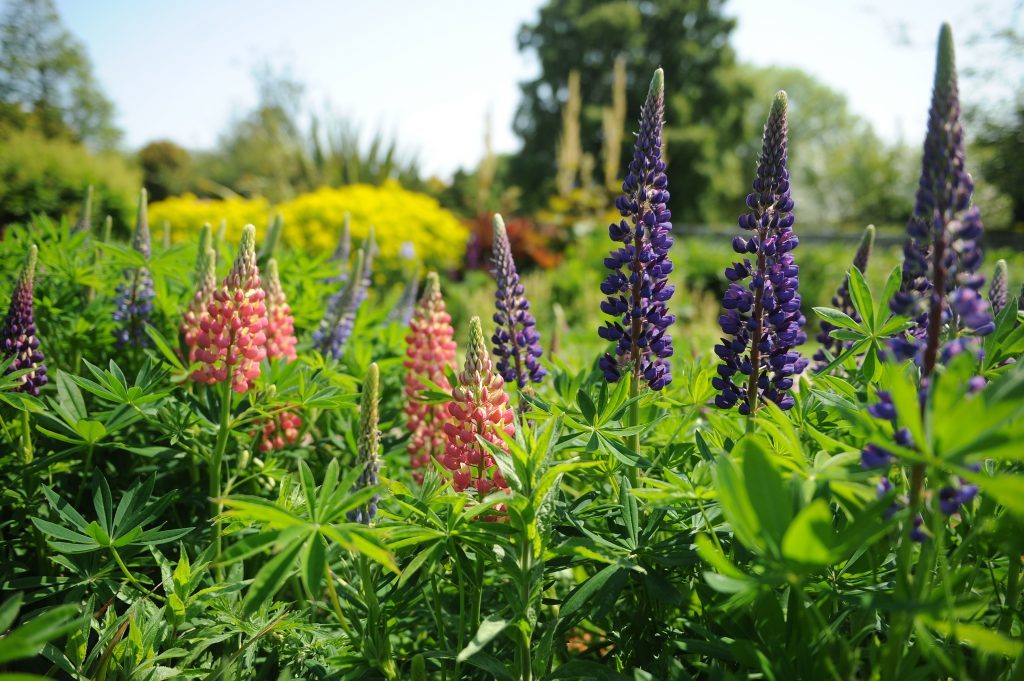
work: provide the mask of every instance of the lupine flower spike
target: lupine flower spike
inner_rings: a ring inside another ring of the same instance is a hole
[[[971,204],[974,182],[966,170],[953,41],[950,27],[944,24],[940,32],[935,79],[915,207],[907,227],[908,239],[905,245],[902,286],[889,305],[895,313],[910,315],[918,323],[907,338],[896,341],[892,347],[897,359],[913,358],[921,368],[921,405],[941,351],[943,362],[977,344],[977,336],[988,334],[994,328],[987,301],[979,294],[985,279],[977,272],[983,256],[977,242],[983,232],[979,209]],[[938,497],[940,510],[948,515],[977,495],[977,487],[959,479],[956,484],[941,488]],[[868,443],[861,454],[864,468],[889,467],[897,458],[876,443]],[[922,496],[926,466],[917,462],[911,466],[909,505],[916,511]],[[876,418],[897,423],[897,411],[891,395],[880,390],[878,403],[869,407],[869,412]],[[910,432],[904,428],[894,432],[894,440],[903,447],[915,448]],[[926,538],[917,514],[908,536],[918,543]]]
[[[118,286],[113,319],[118,324],[114,331],[117,348],[134,347],[142,347],[148,344],[148,338],[145,333],[145,326],[149,322],[153,309],[153,300],[155,296],[152,279],[147,265],[136,268],[129,268],[124,271],[124,281]],[[148,262],[151,255],[151,242],[148,218],[146,189],[142,189],[140,195],[136,224],[132,244],[133,248]]]
[[[427,388],[424,378],[446,391],[450,387],[445,371],[455,363],[456,345],[450,316],[447,312],[437,274],[431,271],[426,278],[425,289],[409,323],[410,331],[406,338],[405,383],[406,408],[410,437],[408,448],[413,475],[417,482],[422,482],[422,474],[417,470],[431,465],[433,459],[441,460],[445,451],[446,436],[443,429],[450,417],[447,403],[429,404],[418,400],[419,393]]]
[[[0,333],[0,352],[5,360],[13,359],[6,369],[6,373],[29,369],[20,379],[20,383],[15,390],[34,396],[38,395],[40,387],[48,382],[47,372],[34,321],[34,307],[33,300],[34,276],[37,259],[37,247],[33,244],[29,249],[26,262],[16,283],[11,298],[9,308]]]
[[[410,263],[412,270],[401,295],[389,312],[385,321],[389,323],[397,323],[403,326],[408,325],[413,315],[417,300],[421,270],[418,263]]]
[[[336,263],[339,268],[339,273],[326,281],[334,283],[345,282],[347,275],[346,268],[349,262],[351,251],[350,215],[347,211],[344,216],[338,243],[330,259],[330,263]]]
[[[332,296],[327,302],[324,316],[313,336],[313,347],[326,357],[340,359],[354,327],[355,317],[364,294],[360,291],[365,287],[365,278],[356,274],[364,271],[364,251],[360,249],[356,251],[351,270],[352,276],[347,279],[341,290]]]
[[[994,315],[998,315],[1007,305],[1009,292],[1007,262],[1003,259],[999,259],[996,264],[994,273],[989,291],[989,301],[992,307]]]
[[[255,255],[255,227],[247,224],[243,230],[239,250],[231,271],[214,293],[208,308],[208,316],[201,320],[196,355],[202,366],[192,374],[194,380],[212,385],[228,380],[235,393],[245,393],[260,373],[260,364],[266,356],[266,335],[267,317],[265,299]]]
[[[822,345],[813,358],[817,363],[818,370],[828,366],[829,360],[825,353],[827,352],[833,357],[838,357],[846,348],[847,344],[830,336],[831,332],[839,328],[822,319],[817,340]],[[873,246],[875,235],[875,229],[874,225],[868,225],[863,234],[852,265],[859,270],[862,274],[866,272]],[[847,275],[831,301],[833,308],[840,310],[858,322],[862,321],[854,307],[849,290],[849,275]]]
[[[673,268],[669,255],[673,240],[671,234],[671,214],[666,205],[669,199],[668,184],[662,153],[662,131],[664,115],[664,84],[662,69],[657,69],[641,112],[640,128],[628,174],[622,186],[623,194],[614,202],[623,219],[609,226],[611,240],[624,244],[605,259],[605,266],[612,271],[600,286],[607,298],[601,305],[602,311],[617,319],[598,329],[602,338],[616,343],[614,354],[606,353],[599,363],[607,381],[618,381],[624,369],[630,371],[637,385],[642,378],[653,390],[660,390],[673,380],[667,358],[674,354],[669,330],[676,318],[668,312],[667,303],[675,289],[666,281]]]
[[[378,426],[379,372],[377,364],[373,363],[369,367],[363,384],[360,407],[360,427],[357,444],[357,465],[361,467],[361,473],[355,485],[355,490],[377,485],[379,481],[380,458],[379,460],[380,438]],[[375,494],[369,502],[349,512],[348,517],[350,521],[369,524],[376,514],[379,495]]]
[[[914,358],[920,365],[924,376],[930,376],[937,362],[943,334],[951,341],[943,352],[946,358],[966,349],[972,338],[956,337],[963,333],[983,336],[994,329],[988,304],[980,294],[985,278],[977,271],[983,259],[978,243],[983,230],[979,208],[971,205],[974,183],[965,166],[964,135],[961,123],[953,40],[950,26],[944,25],[940,31],[936,72],[922,162],[922,170],[913,213],[907,225],[908,239],[905,245],[902,287],[890,304],[894,312],[915,318],[917,323],[909,339],[899,341],[892,347],[899,359]]]
[[[83,198],[80,217],[70,232],[74,234],[82,232],[89,233],[92,229],[91,215],[92,211],[93,187],[89,185]]]
[[[301,417],[292,410],[279,413],[264,420],[261,426],[259,448],[261,452],[284,449],[287,445],[293,444],[297,441],[302,422]]]
[[[781,91],[775,97],[765,126],[756,179],[746,200],[749,211],[739,217],[739,227],[752,233],[750,237],[736,236],[732,244],[735,253],[755,256],[754,261],[747,257],[725,269],[725,276],[731,282],[723,298],[724,313],[719,321],[725,335],[714,351],[723,361],[712,384],[720,392],[715,401],[720,408],[730,408],[738,403],[740,414],[753,414],[761,403],[771,401],[784,410],[794,406],[794,398],[788,393],[796,376],[807,366],[807,360],[795,349],[807,339],[803,329],[805,321],[800,308],[798,269],[792,252],[799,243],[792,229],[794,218],[787,162],[788,130],[786,93]]]
[[[267,357],[272,358],[281,358],[287,360],[294,360],[296,356],[295,346],[297,342],[294,332],[294,319],[279,278],[277,263],[272,257],[267,264],[267,274],[265,286],[267,317]]]
[[[458,374],[458,383],[453,390],[453,400],[447,407],[452,420],[444,425],[447,441],[443,463],[448,470],[452,471],[453,489],[460,492],[472,487],[482,496],[496,489],[508,489],[508,485],[497,466],[491,453],[479,442],[478,436],[507,452],[507,446],[498,432],[514,435],[513,413],[509,406],[509,399],[504,389],[504,379],[495,371],[486,347],[480,319],[474,316],[470,322],[469,344],[463,371]]]
[[[183,317],[180,329],[189,352],[189,361],[197,362],[196,353],[198,338],[201,332],[201,320],[209,314],[208,309],[217,286],[216,275],[216,263],[217,253],[212,247],[212,231],[209,224],[204,224],[201,229],[194,276],[195,292]]]
[[[530,304],[516,269],[511,247],[502,217],[495,214],[493,222],[493,263],[496,282],[496,310],[493,319],[497,327],[492,338],[494,355],[498,358],[497,369],[507,383],[515,382],[522,389],[529,383],[539,383],[547,373],[539,361],[543,352],[540,342],[540,336],[536,329],[536,321],[530,310]]]

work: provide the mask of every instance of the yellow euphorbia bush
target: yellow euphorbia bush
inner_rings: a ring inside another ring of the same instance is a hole
[[[191,234],[205,222],[217,225],[222,218],[227,220],[229,238],[236,238],[244,224],[252,222],[261,234],[274,212],[279,212],[285,221],[281,239],[291,247],[314,252],[330,252],[335,248],[346,211],[350,215],[353,244],[357,246],[366,236],[371,225],[375,228],[381,263],[387,268],[397,268],[401,250],[406,242],[412,243],[418,258],[431,267],[444,268],[457,265],[463,257],[469,232],[459,219],[430,196],[404,189],[397,182],[389,181],[380,186],[360,184],[337,187],[323,187],[273,207],[261,199],[202,200],[188,194],[151,205],[151,223],[157,225],[169,220],[175,239]]]
[[[238,197],[221,200],[213,199],[201,199],[192,194],[186,194],[151,204],[149,208],[150,225],[157,229],[166,222],[171,224],[172,238],[179,240],[191,238],[204,223],[210,223],[216,231],[221,221],[226,221],[226,237],[232,242],[236,242],[240,237],[243,227],[247,224],[255,224],[258,235],[262,237],[272,213],[270,203],[263,198],[249,199]]]

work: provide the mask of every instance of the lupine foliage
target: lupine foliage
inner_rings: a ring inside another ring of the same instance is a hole
[[[926,234],[915,221],[908,263],[889,272],[882,251],[867,262],[849,248],[827,289],[837,303],[814,310],[829,325],[827,365],[802,373],[794,356],[802,322],[793,256],[792,209],[785,163],[785,99],[775,99],[731,272],[721,347],[692,342],[693,356],[668,355],[667,288],[669,223],[659,124],[662,80],[656,75],[613,235],[622,233],[605,302],[629,343],[625,353],[578,352],[569,328],[557,354],[537,360],[549,375],[539,383],[503,379],[477,316],[529,286],[537,327],[546,335],[541,280],[507,265],[493,284],[484,274],[461,285],[430,274],[408,326],[387,318],[406,281],[369,285],[363,250],[341,289],[336,261],[287,249],[288,219],[261,245],[250,226],[237,244],[206,230],[185,245],[141,251],[43,218],[9,229],[0,247],[0,288],[7,308],[0,387],[0,579],[0,671],[63,679],[243,678],[508,680],[871,679],[1017,679],[1024,663],[1022,604],[1024,384],[1024,331],[1007,268],[998,268],[990,329],[966,322],[963,290],[978,292],[972,209],[964,203],[959,121],[950,118],[951,37],[945,29],[918,214],[932,217]],[[118,351],[113,333],[123,271],[146,265],[153,282],[153,313],[141,328],[149,346]],[[339,290],[346,292],[344,352],[326,352],[314,341],[320,325]],[[598,269],[599,256],[560,268],[558,284]],[[936,351],[933,365],[892,351],[917,343]],[[920,296],[926,305],[897,315],[889,303]],[[573,292],[597,309],[596,278]],[[677,345],[697,329],[689,315],[674,333]],[[920,262],[940,242],[957,255]],[[691,240],[671,248],[675,262],[687,262]],[[454,337],[469,338],[457,373]],[[953,288],[930,281],[936,263]]]

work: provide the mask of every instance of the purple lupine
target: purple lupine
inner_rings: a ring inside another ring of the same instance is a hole
[[[817,340],[822,346],[813,357],[818,370],[825,368],[830,362],[825,352],[836,358],[852,344],[831,337],[831,332],[839,328],[822,319]],[[862,273],[866,272],[873,246],[875,235],[875,229],[874,225],[868,225],[863,234],[853,261],[853,266]],[[849,275],[848,273],[831,301],[833,308],[840,310],[858,322],[862,321],[853,304],[849,289]]]
[[[493,222],[493,264],[496,283],[496,311],[492,318],[497,326],[492,338],[493,352],[498,359],[496,367],[506,383],[514,382],[522,389],[530,382],[539,383],[547,373],[539,361],[543,351],[540,344],[540,336],[536,328],[536,322],[515,265],[511,247],[502,217],[496,213]]]
[[[117,325],[113,332],[118,348],[133,347],[142,347],[148,344],[145,328],[153,311],[153,300],[155,296],[152,278],[147,267],[144,265],[137,268],[130,268],[123,271],[124,280],[117,288],[113,318]],[[147,207],[147,194],[144,188],[140,193],[136,225],[131,246],[148,262],[151,255],[151,245]]]
[[[996,316],[1007,306],[1009,291],[1007,262],[1003,259],[999,259],[996,264],[994,273],[989,290],[988,297],[994,313]]]
[[[907,225],[908,238],[904,247],[903,279],[900,290],[889,304],[895,313],[911,316],[917,323],[907,339],[901,339],[892,345],[897,358],[914,358],[921,366],[924,377],[931,374],[938,360],[944,325],[950,337],[965,332],[977,336],[991,332],[994,327],[987,303],[980,293],[985,278],[977,271],[983,259],[979,243],[983,228],[979,208],[970,204],[975,183],[965,168],[964,137],[961,119],[952,31],[945,23],[940,32],[934,85],[922,161],[922,168],[914,211]]]
[[[788,392],[808,361],[795,349],[806,340],[799,290],[798,269],[792,251],[798,246],[798,239],[792,230],[794,219],[787,162],[788,126],[786,92],[780,91],[775,97],[764,129],[763,144],[752,192],[747,196],[746,203],[750,211],[740,217],[738,226],[753,233],[749,238],[735,236],[732,246],[736,253],[756,255],[755,263],[747,257],[725,269],[725,276],[731,282],[723,298],[724,313],[720,317],[720,327],[726,335],[714,349],[723,361],[712,384],[720,392],[715,401],[719,408],[730,408],[739,403],[739,412],[745,415],[755,413],[759,402],[771,401],[784,410],[794,406],[794,399]],[[740,283],[749,278],[749,285]]]
[[[336,264],[339,268],[339,273],[325,280],[331,283],[336,283],[345,282],[347,275],[346,268],[350,259],[351,247],[350,214],[345,212],[338,243],[329,261]]]
[[[37,259],[37,247],[33,244],[29,249],[26,262],[13,291],[9,307],[0,335],[0,353],[5,360],[13,359],[6,369],[7,374],[17,371],[29,369],[28,373],[20,377],[20,384],[14,390],[37,396],[40,388],[48,382],[47,372],[34,321],[33,291],[35,270]]]
[[[327,303],[325,313],[318,328],[313,335],[313,347],[326,357],[340,359],[354,328],[355,318],[365,294],[365,290],[369,283],[369,273],[365,264],[364,250],[358,249],[355,255],[350,273],[352,274],[337,293],[331,296]]]
[[[662,152],[662,130],[664,122],[664,79],[662,69],[656,69],[641,113],[640,127],[628,173],[623,183],[623,195],[616,199],[615,205],[623,219],[609,226],[610,238],[624,246],[611,252],[604,262],[611,272],[601,285],[601,291],[608,297],[601,305],[602,312],[616,318],[616,322],[607,322],[597,331],[602,339],[616,343],[614,356],[606,352],[599,363],[607,381],[619,381],[624,369],[631,371],[634,385],[639,386],[642,378],[652,390],[660,390],[672,381],[668,359],[673,353],[672,339],[668,332],[676,317],[668,312],[667,303],[675,289],[666,279],[674,267],[668,255],[673,242],[671,214],[666,205],[670,197]]]

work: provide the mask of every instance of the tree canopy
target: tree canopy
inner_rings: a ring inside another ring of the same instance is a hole
[[[523,151],[513,160],[512,180],[524,189],[524,201],[538,203],[551,188],[549,178],[555,177],[555,154],[570,71],[579,70],[583,108],[580,124],[583,152],[600,155],[603,109],[612,102],[613,64],[620,55],[626,61],[627,111],[639,112],[653,70],[661,65],[667,74],[665,143],[674,188],[671,207],[678,220],[715,218],[725,198],[741,190],[735,150],[744,140],[744,104],[750,97],[750,86],[735,72],[735,55],[728,41],[736,21],[725,15],[723,0],[652,0],[641,4],[616,0],[550,0],[540,11],[536,22],[522,26],[517,40],[521,51],[535,54],[541,69],[537,78],[521,84],[522,98],[514,122],[514,130],[523,141]],[[623,145],[632,145],[632,135],[625,135]]]
[[[16,129],[34,128],[48,138],[67,138],[97,148],[109,148],[117,143],[122,133],[114,124],[114,106],[102,91],[93,75],[91,63],[82,44],[63,27],[53,0],[10,0],[0,20],[0,123]]]

